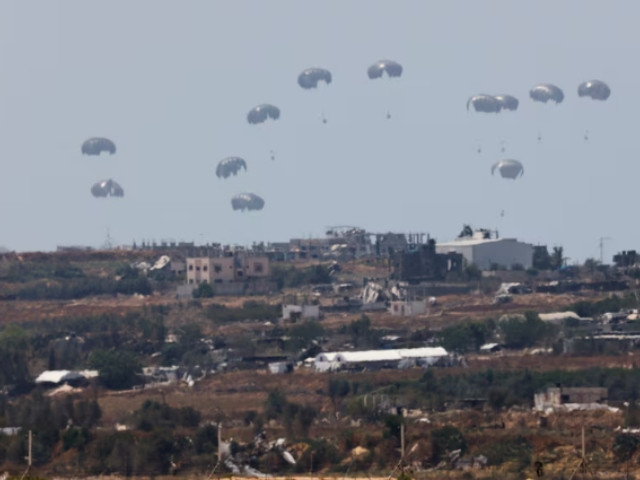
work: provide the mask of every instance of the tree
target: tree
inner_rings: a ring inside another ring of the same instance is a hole
[[[526,312],[523,319],[521,316],[512,316],[500,322],[500,326],[504,339],[505,345],[509,348],[523,348],[530,347],[543,341],[551,337],[555,330],[553,326],[542,321],[535,312]]]
[[[564,265],[563,247],[559,246],[555,246],[551,255],[550,264],[551,269],[556,270],[560,268]]]
[[[27,355],[29,348],[29,343],[27,333],[20,327],[14,324],[8,324],[0,333],[0,386],[14,385],[20,388],[28,384],[30,378],[28,368],[28,359]]]
[[[485,340],[489,333],[485,324],[477,322],[473,322],[446,328],[442,332],[442,343],[445,349],[449,351],[465,352],[472,351],[477,351],[485,342]]]
[[[348,381],[344,379],[338,378],[330,378],[328,388],[330,398],[334,407],[334,411],[337,413],[339,404],[341,400],[349,394],[350,390],[350,386]]]
[[[141,366],[138,360],[131,352],[123,351],[112,351],[98,350],[93,352],[89,359],[89,363],[91,367],[98,370],[100,383],[110,389],[125,389],[130,388],[138,382],[138,374],[141,373]]]
[[[550,255],[546,246],[535,246],[533,254],[532,263],[533,268],[540,270],[550,270],[552,267],[552,260]]]
[[[193,298],[210,298],[214,297],[214,293],[213,288],[210,283],[200,283],[197,288],[193,292]]]
[[[583,267],[588,273],[592,274],[596,271],[599,264],[599,263],[596,259],[592,258],[586,258],[584,262]]]
[[[294,351],[309,347],[313,341],[321,337],[324,333],[324,329],[318,321],[312,320],[298,323],[290,329],[289,334],[290,339],[289,344],[290,349]]]
[[[360,318],[349,323],[346,328],[346,333],[350,334],[352,342],[356,348],[368,347],[371,348],[377,348],[379,344],[379,334],[371,326],[371,320],[364,313]]]

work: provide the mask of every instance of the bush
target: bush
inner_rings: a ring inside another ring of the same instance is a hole
[[[447,425],[441,428],[431,431],[432,449],[432,462],[437,464],[444,458],[446,454],[455,450],[460,450],[463,455],[467,449],[466,441],[460,431],[452,425]]]
[[[72,448],[76,448],[81,451],[82,451],[90,439],[89,431],[83,428],[71,427],[64,432],[62,437],[63,443],[63,449],[68,450]]]
[[[488,465],[497,466],[507,462],[515,462],[517,471],[521,471],[531,464],[531,457],[532,447],[529,441],[520,435],[514,438],[501,438],[483,445],[481,451],[487,458]]]
[[[625,462],[631,459],[640,445],[640,439],[632,435],[624,434],[620,434],[615,437],[612,450],[618,462]]]

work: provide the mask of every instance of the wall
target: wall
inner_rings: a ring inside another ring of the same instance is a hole
[[[418,301],[392,301],[390,305],[389,311],[392,316],[409,316],[418,315],[426,313],[427,309],[425,300]]]
[[[186,262],[187,280],[187,284],[198,284],[210,281],[209,273],[211,264],[210,259],[205,257],[197,257],[195,258],[188,258]]]
[[[514,239],[500,239],[477,243],[467,242],[458,245],[454,242],[436,245],[436,251],[439,253],[445,253],[456,252],[462,255],[469,264],[474,264],[479,268],[483,270],[488,270],[495,264],[508,268],[510,268],[515,264],[520,264],[526,269],[532,267],[533,253],[533,245],[518,241]]]
[[[296,314],[299,314],[299,318],[308,319],[308,318],[315,319],[319,319],[320,315],[320,307],[317,305],[282,305],[282,318],[285,320],[289,320],[292,316],[296,318]]]

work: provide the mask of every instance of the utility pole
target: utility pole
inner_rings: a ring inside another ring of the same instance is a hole
[[[600,257],[600,262],[601,266],[603,264],[604,256],[604,242],[611,239],[610,237],[600,237],[599,241]]]
[[[218,462],[221,463],[223,454],[222,449],[222,421],[219,421],[217,427],[218,448]]]
[[[579,471],[581,475],[584,479],[585,474],[589,474],[592,478],[596,478],[595,477],[594,473],[590,467],[586,454],[585,433],[585,429],[583,424],[581,432],[581,459],[578,465],[569,478],[569,480],[573,480],[576,475]]]
[[[26,477],[29,472],[32,465],[32,430],[29,430],[28,435],[28,454],[26,458],[28,464],[27,468],[23,474],[21,478],[21,480],[22,480]]]

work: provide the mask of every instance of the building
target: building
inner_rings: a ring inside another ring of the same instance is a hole
[[[187,283],[190,285],[196,285],[202,283],[218,284],[225,283],[242,282],[246,280],[268,278],[270,275],[270,266],[269,259],[265,256],[255,256],[251,255],[246,252],[234,252],[229,255],[217,257],[204,257],[186,258]]]
[[[565,407],[572,405],[602,404],[606,402],[608,396],[608,392],[606,388],[596,387],[587,387],[583,388],[569,387],[553,387],[547,389],[546,392],[536,393],[534,396],[534,401],[535,409],[539,411]]]
[[[391,278],[402,281],[414,282],[440,280],[444,280],[449,272],[458,272],[462,270],[463,260],[461,253],[451,252],[438,253],[436,249],[436,245],[434,240],[430,239],[426,244],[422,244],[414,251],[403,251],[392,254],[390,259],[392,270]]]
[[[318,320],[320,317],[320,305],[304,304],[282,304],[282,319],[286,321],[290,321],[294,322],[300,319],[309,319]]]
[[[410,363],[417,366],[427,366],[432,365],[449,356],[448,352],[442,347],[419,347],[421,348],[359,351],[327,352],[318,354],[314,360],[315,371],[324,372],[345,369],[400,368]]]
[[[436,244],[436,253],[443,254],[457,253],[463,256],[467,264],[473,264],[482,270],[488,270],[496,267],[511,268],[517,265],[526,269],[532,267],[534,248],[532,244],[520,242],[513,238],[498,238],[493,236],[486,230],[478,230],[469,235],[460,236],[453,241]]]
[[[426,300],[399,300],[390,302],[389,311],[392,316],[411,316],[420,315],[426,313],[427,309]]]

